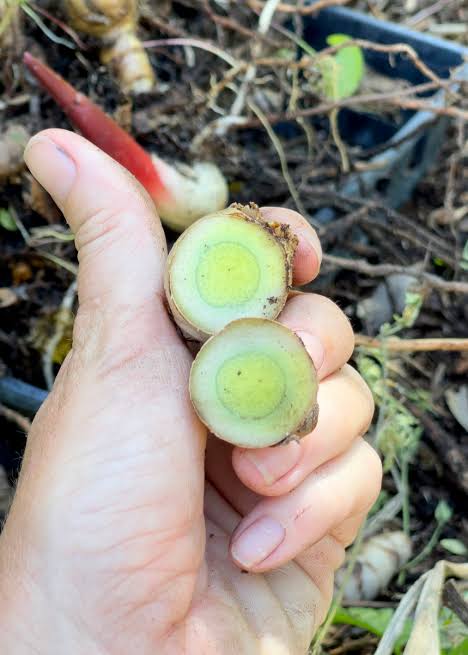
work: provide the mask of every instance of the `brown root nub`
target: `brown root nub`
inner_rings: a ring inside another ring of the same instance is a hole
[[[262,216],[259,206],[252,202],[247,205],[243,205],[239,203],[232,203],[228,209],[234,209],[240,212],[244,219],[251,220],[259,224],[263,227],[270,231],[281,244],[284,250],[288,269],[288,286],[292,286],[293,272],[293,258],[298,245],[298,238],[293,232],[288,224],[283,223],[279,223],[275,221],[268,221]]]

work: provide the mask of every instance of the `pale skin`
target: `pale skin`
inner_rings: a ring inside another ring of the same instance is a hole
[[[52,194],[74,233],[79,254],[79,308],[74,326],[73,347],[60,370],[52,392],[33,422],[13,505],[0,539],[0,626],[3,655],[129,655],[304,655],[331,602],[333,574],[381,488],[381,460],[363,438],[373,414],[372,394],[348,361],[353,349],[353,335],[348,320],[333,302],[316,294],[294,295],[279,319],[302,337],[318,368],[320,416],[316,429],[297,444],[246,452],[209,437],[205,459],[206,431],[195,417],[186,390],[191,357],[165,310],[162,285],[166,246],[160,223],[145,192],[127,172],[81,137],[63,130],[48,130],[31,139],[24,157],[33,175]],[[321,254],[318,238],[303,218],[291,210],[264,208],[266,217],[290,224],[301,240],[295,259],[295,284],[302,284],[318,276]]]

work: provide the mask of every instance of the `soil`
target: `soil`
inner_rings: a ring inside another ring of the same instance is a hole
[[[40,90],[21,65],[21,53],[27,49],[44,60],[82,92],[90,96],[136,137],[143,146],[169,159],[191,160],[194,139],[199,156],[217,162],[229,180],[231,201],[300,208],[318,230],[326,253],[375,265],[396,265],[404,272],[417,263],[443,283],[468,281],[463,255],[468,233],[466,127],[461,117],[451,120],[440,152],[406,204],[397,210],[387,207],[383,189],[370,196],[345,197],[341,191],[350,174],[365,168],[377,147],[347,144],[351,173],[343,173],[341,156],[330,132],[327,112],[296,121],[287,119],[288,107],[309,108],[324,102],[312,75],[276,66],[259,66],[240,112],[250,120],[247,126],[232,126],[224,134],[211,129],[200,145],[200,136],[214,120],[228,114],[242,85],[242,75],[230,81],[225,78],[229,66],[220,58],[199,48],[161,45],[148,50],[159,81],[154,92],[131,99],[124,95],[110,72],[99,63],[97,42],[82,36],[86,48],[69,48],[52,40],[34,21],[24,14],[15,40],[4,45],[0,63],[0,134],[14,123],[23,126],[32,134],[49,126],[71,128],[63,113]],[[24,169],[0,181],[0,212],[5,209],[9,216],[0,222],[0,376],[9,375],[44,389],[44,353],[57,328],[55,318],[67,290],[74,281],[75,250],[60,212]],[[453,508],[454,516],[441,535],[467,542],[466,497],[468,490],[466,433],[447,405],[445,391],[466,385],[468,352],[437,352],[391,353],[388,376],[394,381],[395,397],[421,421],[423,434],[410,467],[410,525],[415,554],[426,544],[435,527],[434,509],[442,498]],[[228,17],[219,4],[200,0],[158,3],[150,0],[141,14],[142,39],[195,38],[211,42],[236,59],[284,58],[296,50],[283,28],[302,30],[301,17],[275,16],[276,27],[260,38],[256,31],[258,16],[244,3],[238,3]],[[380,329],[374,314],[389,309],[373,302],[366,314],[361,301],[369,299],[386,277],[343,268],[325,261],[322,274],[309,288],[332,298],[345,311],[357,333],[376,335]],[[406,339],[436,337],[467,338],[468,303],[466,294],[434,283],[427,277],[415,282],[425,301],[414,325],[398,334]],[[0,465],[14,484],[25,442],[24,427],[9,411],[0,411]],[[403,585],[395,582],[378,599],[395,604],[408,585],[441,558],[457,559],[438,543],[427,558],[409,572]],[[415,2],[416,9],[406,10],[407,2],[373,3],[362,0],[353,4],[366,11],[372,3],[374,12],[399,22],[433,5],[428,2]],[[338,648],[365,634],[352,627],[334,627],[327,640],[326,652],[339,654]],[[260,109],[261,115],[284,114],[284,119],[276,122],[275,133],[281,142],[290,180],[281,163],[277,147],[249,103]],[[402,109],[382,103],[373,112],[379,119],[401,123],[408,114]],[[461,2],[447,3],[439,19],[452,24],[467,20]],[[52,354],[55,373],[70,346],[70,324]],[[358,652],[373,653],[376,641],[367,634]],[[69,39],[60,26],[42,17],[54,36]],[[396,492],[393,475],[386,474],[383,487],[390,496]],[[224,86],[215,98],[213,86],[223,80]],[[431,24],[428,17],[418,23],[420,30]],[[467,110],[466,100],[458,99],[456,107]],[[58,11],[53,14],[66,25],[66,17]],[[399,517],[389,527],[402,527]],[[170,243],[176,235],[168,233]]]

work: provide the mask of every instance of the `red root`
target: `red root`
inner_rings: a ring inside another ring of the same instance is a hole
[[[117,161],[135,176],[148,192],[156,204],[162,201],[167,202],[171,194],[164,185],[150,155],[126,132],[101,109],[83,94],[78,92],[66,81],[49,67],[34,57],[29,52],[25,52],[23,60],[25,64],[40,84],[52,97],[63,110],[72,122],[85,137]]]

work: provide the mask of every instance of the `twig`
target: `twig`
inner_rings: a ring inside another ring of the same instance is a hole
[[[75,43],[64,38],[58,36],[48,28],[42,20],[30,6],[24,1],[21,5],[21,9],[29,16],[44,33],[50,40],[60,45],[62,45],[71,49],[76,49]]]
[[[351,259],[325,254],[323,254],[323,262],[334,267],[350,270],[367,275],[371,277],[383,277],[394,274],[406,274],[422,280],[428,283],[433,288],[448,292],[457,293],[468,294],[468,282],[444,280],[437,276],[415,268],[389,264],[380,264],[374,265],[369,263],[365,260],[357,259]]]
[[[335,108],[330,111],[329,118],[331,133],[334,141],[339,153],[341,161],[341,165],[343,173],[348,173],[350,168],[349,160],[345,144],[342,139],[339,131],[338,124],[338,114],[339,110]]]
[[[423,561],[432,553],[438,542],[441,534],[446,524],[448,519],[444,521],[438,520],[436,525],[430,538],[419,553],[413,558],[401,567],[401,572],[405,571],[410,570]]]
[[[60,20],[50,13],[45,9],[31,2],[29,2],[30,7],[32,7],[34,11],[44,16],[48,19],[55,24],[73,39],[79,48],[83,50],[87,50],[87,47],[80,38],[78,34],[68,25]]]
[[[343,608],[344,607],[369,607],[378,609],[383,608],[396,608],[397,603],[393,601],[379,601],[363,599],[359,600],[355,600],[343,600],[341,604]]]
[[[424,338],[406,339],[395,337],[391,337],[383,340],[358,333],[355,337],[355,346],[364,346],[368,348],[381,348],[384,346],[389,352],[419,352],[442,351],[468,351],[468,338]]]
[[[63,268],[72,274],[77,275],[78,271],[78,267],[77,265],[62,258],[42,250],[38,248],[36,252],[41,256],[46,259]]]
[[[159,31],[172,37],[184,37],[188,35],[181,29],[172,24],[166,22],[153,13],[153,9],[148,6],[144,3],[141,2],[140,17],[152,27],[156,27]]]
[[[225,51],[214,44],[201,39],[191,38],[171,38],[167,39],[162,39],[142,41],[142,47],[147,48],[166,46],[180,46],[185,47],[187,46],[202,49],[220,58],[230,65],[235,67],[237,64],[237,60],[235,59]]]
[[[296,6],[282,2],[277,6],[277,11],[284,13],[307,15],[311,15],[314,13],[318,12],[327,7],[334,6],[346,5],[350,0],[317,0],[317,1],[306,6]],[[247,0],[249,6],[256,11],[260,11],[265,7],[265,2],[261,2],[260,0]]]
[[[248,68],[251,63],[258,67],[269,67],[274,69],[283,68],[291,70],[297,70],[310,69],[315,65],[316,59],[320,57],[321,53],[326,51],[322,51],[313,57],[303,56],[301,59],[292,61],[277,57],[259,57],[248,63],[244,61],[239,61],[231,70],[227,71],[223,79],[213,88],[217,88],[218,85],[224,87],[240,73],[244,72]],[[449,82],[431,80],[431,82],[425,82],[395,91],[378,94],[379,93],[356,96],[352,96],[352,98],[357,98],[365,102],[374,102],[378,100],[394,97],[398,94],[400,96],[426,92],[445,86]],[[346,104],[351,98],[348,98],[335,102],[323,103],[328,109],[338,108]],[[294,112],[288,112],[286,116],[292,116]],[[332,49],[338,50],[341,46],[337,46]],[[353,42],[347,40],[346,45]]]
[[[348,652],[358,650],[362,653],[362,647],[366,646],[375,645],[376,640],[377,636],[368,634],[360,638],[350,640],[343,644],[333,649],[328,651],[329,655],[341,655]]]
[[[427,111],[438,115],[461,119],[464,121],[468,121],[468,111],[462,109],[457,107],[446,107],[436,106],[431,103],[418,100],[409,99],[407,100],[401,100],[398,98],[387,99],[388,103],[404,109],[409,109],[417,111]]]
[[[248,105],[261,121],[277,152],[280,162],[282,173],[297,209],[302,215],[306,216],[307,212],[302,204],[299,194],[290,175],[286,158],[283,147],[278,137],[268,122],[265,116],[258,106],[249,100]]]
[[[432,5],[425,7],[415,14],[409,18],[406,22],[407,26],[415,27],[419,23],[423,21],[441,10],[454,2],[454,0],[439,0]]]
[[[419,100],[409,99],[403,99],[402,96],[410,95],[435,89],[438,85],[434,82],[428,82],[395,92],[364,94],[350,97],[335,101],[321,103],[314,106],[292,112],[270,114],[266,115],[270,123],[275,123],[287,120],[293,120],[302,117],[309,117],[326,113],[336,108],[355,106],[380,102],[385,102],[403,108],[408,108],[418,110],[426,110],[435,114],[462,118],[464,120],[468,120],[468,111],[454,107],[445,107],[435,106],[431,103]],[[258,126],[258,121],[253,119],[243,124],[243,127],[249,128]]]
[[[364,539],[367,539],[382,531],[385,525],[396,517],[402,508],[403,502],[401,491],[394,496],[375,514],[366,520],[364,531]]]
[[[237,32],[250,39],[257,38],[272,46],[277,47],[277,43],[266,35],[252,30],[236,21],[231,17],[223,16],[212,10],[209,4],[209,0],[203,0],[203,9],[212,21],[229,30]]]
[[[344,48],[351,46],[357,46],[363,49],[389,54],[406,54],[418,70],[426,77],[436,83],[439,87],[450,88],[453,84],[453,80],[443,80],[432,71],[420,58],[412,47],[405,43],[387,44],[379,44],[363,39],[351,39],[335,46],[331,46],[322,50],[317,53],[317,58],[321,58],[335,53]]]
[[[257,70],[256,66],[250,63],[245,73],[242,83],[231,108],[230,114],[236,116],[240,116],[243,112],[251,82],[255,79]],[[260,35],[265,35],[268,31],[275,12],[280,0],[267,0],[262,9],[259,18],[257,30]],[[260,54],[261,48],[261,42],[255,39],[252,46],[252,53],[254,60]]]
[[[17,424],[22,431],[27,434],[31,427],[31,421],[15,410],[9,408],[2,404],[0,404],[0,415],[6,419]]]

